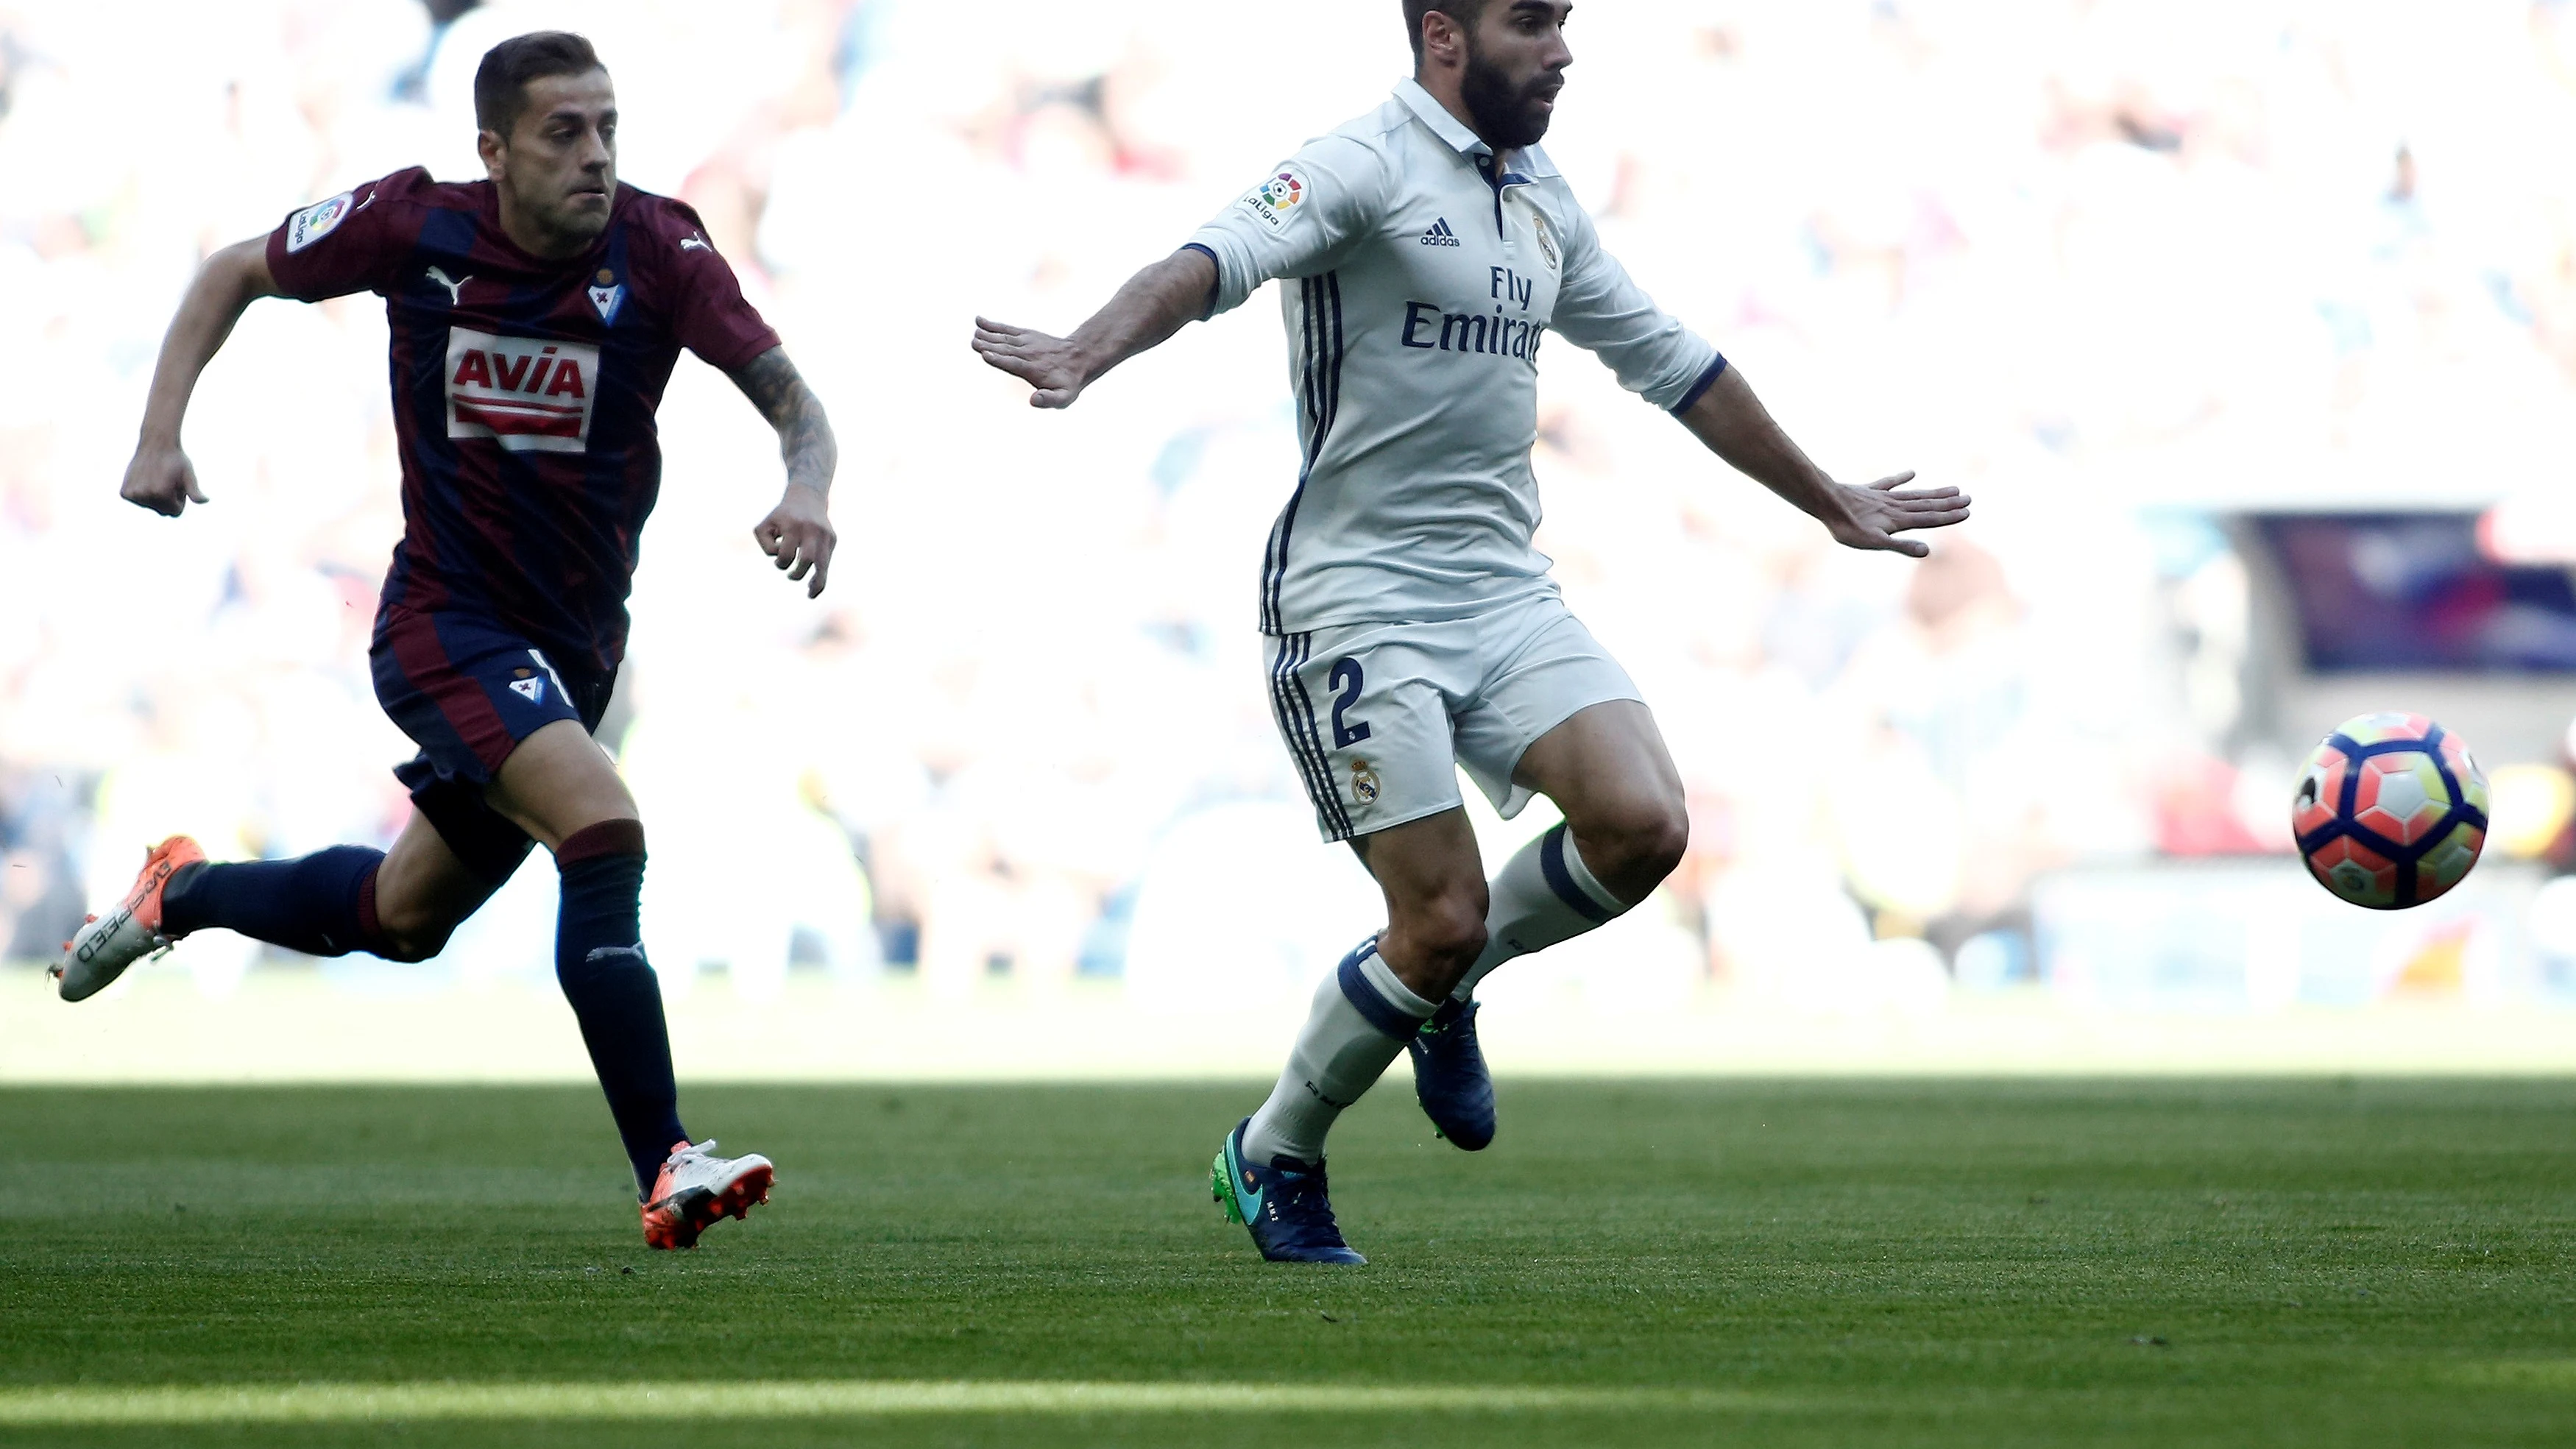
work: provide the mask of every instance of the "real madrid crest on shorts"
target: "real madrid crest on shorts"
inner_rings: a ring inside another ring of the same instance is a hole
[[[1351,764],[1351,787],[1354,798],[1362,805],[1372,804],[1378,797],[1380,788],[1378,777],[1367,760],[1362,758],[1355,758]]]

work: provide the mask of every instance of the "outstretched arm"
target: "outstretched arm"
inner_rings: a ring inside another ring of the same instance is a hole
[[[1132,276],[1109,303],[1065,339],[978,317],[972,346],[987,363],[1032,385],[1031,406],[1046,408],[1069,407],[1085,387],[1128,358],[1160,344],[1205,311],[1217,278],[1216,265],[1203,250],[1184,248]]]
[[[119,491],[125,500],[171,517],[179,516],[189,502],[207,503],[180,442],[186,410],[197,380],[250,303],[262,297],[282,295],[271,274],[266,258],[267,236],[229,245],[210,256],[197,272],[167,332],[157,360],[136,450]]]
[[[837,536],[829,523],[827,497],[837,464],[837,444],[821,404],[782,349],[775,346],[728,374],[777,431],[789,481],[781,501],[754,529],[755,538],[791,580],[808,580],[808,598],[818,596],[825,586]]]
[[[1929,553],[1928,544],[1895,536],[1909,530],[1948,526],[1967,520],[1971,500],[1954,487],[1904,489],[1914,476],[1910,470],[1861,487],[1837,483],[1809,459],[1771,417],[1737,370],[1730,366],[1679,417],[1683,424],[1725,461],[1823,523],[1837,541],[1853,548],[1897,551],[1919,558]]]

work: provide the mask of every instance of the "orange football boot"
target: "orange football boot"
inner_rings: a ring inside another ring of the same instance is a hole
[[[693,1145],[684,1140],[675,1145],[660,1170],[650,1197],[641,1207],[642,1228],[648,1246],[658,1249],[693,1249],[704,1229],[726,1217],[744,1219],[752,1206],[767,1203],[775,1175],[772,1162],[758,1154],[729,1160],[712,1155],[717,1142],[712,1139]]]
[[[168,951],[175,939],[162,931],[164,888],[180,868],[207,861],[204,850],[191,836],[175,835],[147,851],[146,861],[127,897],[107,916],[91,915],[74,939],[64,943],[65,958],[52,969],[62,1000],[81,1001],[107,987],[138,959]]]

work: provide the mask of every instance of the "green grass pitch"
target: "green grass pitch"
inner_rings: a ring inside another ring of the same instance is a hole
[[[0,1443],[105,1444],[1562,1444],[2567,1444],[2576,1436],[2576,1081],[1504,1083],[1499,1141],[1474,1157],[1430,1138],[1398,1070],[1336,1133],[1336,1201],[1366,1269],[1263,1265],[1207,1198],[1207,1160],[1257,1087],[707,1087],[685,1093],[691,1124],[781,1164],[776,1202],[682,1256],[642,1248],[602,1105],[587,1089],[0,1090]]]

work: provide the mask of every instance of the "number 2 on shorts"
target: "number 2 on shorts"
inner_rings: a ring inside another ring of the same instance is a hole
[[[1329,684],[1337,692],[1332,709],[1332,720],[1336,749],[1346,749],[1370,737],[1370,726],[1362,721],[1346,721],[1345,712],[1358,702],[1364,686],[1363,670],[1356,658],[1345,656],[1332,666]]]

